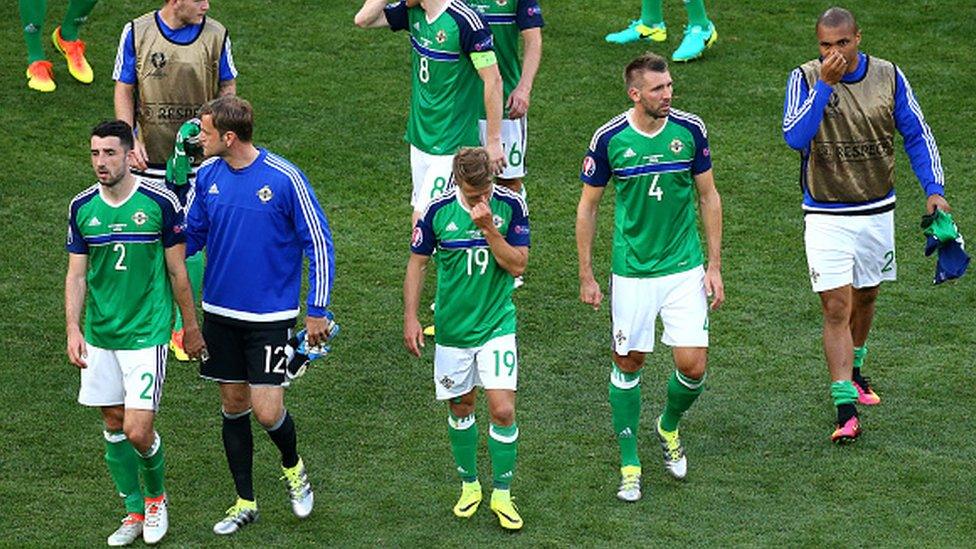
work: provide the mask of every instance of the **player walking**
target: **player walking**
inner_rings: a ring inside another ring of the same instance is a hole
[[[437,293],[435,315],[437,325],[434,367],[436,399],[449,402],[448,430],[452,451],[462,483],[462,493],[454,509],[455,515],[466,518],[474,514],[482,499],[476,460],[479,436],[474,414],[477,386],[483,386],[491,418],[488,446],[492,464],[493,491],[490,505],[504,529],[519,530],[523,522],[511,499],[510,488],[514,474],[519,433],[515,418],[515,396],[518,374],[515,307],[511,299],[513,278],[522,274],[528,262],[529,232],[528,212],[523,198],[504,187],[494,185],[488,153],[482,148],[466,148],[457,153],[453,163],[454,186],[430,204],[415,226],[404,284],[404,341],[408,350],[418,358],[426,341],[417,314],[425,271],[431,255],[437,250]]]
[[[105,459],[117,490],[123,496],[127,513],[120,528],[107,539],[110,546],[128,545],[141,535],[147,544],[160,542],[169,527],[164,483],[164,445],[152,424],[162,396],[174,295],[185,316],[187,352],[196,357],[201,351],[203,343],[196,321],[192,297],[183,260],[185,253],[182,210],[171,192],[141,183],[130,173],[129,156],[133,146],[131,126],[118,120],[97,125],[91,133],[91,160],[99,182],[74,197],[69,208],[68,241],[69,262],[65,285],[65,307],[68,357],[81,371],[81,381],[78,400],[82,405],[100,407],[105,426]],[[84,336],[81,329],[82,305],[86,311]]]
[[[649,53],[632,61],[625,70],[626,92],[635,105],[596,130],[585,157],[580,177],[584,184],[577,214],[576,234],[579,257],[580,299],[596,309],[604,298],[593,274],[591,259],[598,207],[606,185],[612,180],[616,191],[612,270],[610,286],[613,346],[609,393],[614,428],[620,445],[622,482],[616,496],[626,502],[641,499],[641,465],[637,451],[637,434],[641,406],[640,393],[641,370],[646,353],[654,351],[656,318],[660,314],[664,327],[662,342],[671,346],[676,369],[668,379],[666,406],[656,422],[656,432],[663,450],[666,469],[674,478],[685,478],[688,463],[678,432],[679,419],[701,394],[705,380],[709,328],[707,296],[711,296],[713,311],[724,301],[720,251],[722,227],[721,199],[714,185],[706,128],[698,116],[671,108],[672,82],[665,59]],[[703,269],[703,256],[696,223],[695,190],[707,243],[709,265]]]

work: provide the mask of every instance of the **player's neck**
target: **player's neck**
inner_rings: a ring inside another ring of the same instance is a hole
[[[104,199],[112,206],[118,206],[129,197],[136,183],[136,178],[128,171],[123,178],[117,183],[111,186],[101,185],[101,192]]]
[[[240,170],[250,166],[257,158],[261,152],[251,143],[238,142],[228,149],[223,158],[233,169]]]
[[[170,4],[167,2],[159,11],[160,17],[168,28],[174,31],[178,30],[186,26],[176,15]]]
[[[640,108],[633,108],[630,114],[630,120],[639,131],[648,134],[655,134],[663,127],[667,120],[667,117],[654,117],[649,115]]]
[[[420,0],[420,4],[428,16],[438,15],[442,12],[445,5],[449,0]]]

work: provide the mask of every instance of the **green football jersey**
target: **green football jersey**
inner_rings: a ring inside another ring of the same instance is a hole
[[[492,36],[484,19],[461,0],[450,0],[442,13],[432,21],[428,20],[426,11],[419,7],[407,8],[403,1],[388,5],[384,12],[392,30],[409,30],[412,49],[412,86],[411,103],[405,139],[419,149],[432,155],[448,155],[465,146],[477,146],[479,142],[478,123],[479,113],[483,108],[483,89],[480,78],[470,58],[471,53],[492,51]]]
[[[586,185],[603,186],[612,178],[616,193],[612,272],[621,276],[640,278],[658,277],[689,270],[703,264],[702,248],[697,226],[697,212],[694,176],[712,169],[705,126],[699,117],[672,108],[664,126],[654,135],[645,134],[631,124],[629,111],[615,117],[595,132],[583,162],[580,178]]]
[[[114,350],[140,349],[167,343],[170,337],[173,311],[173,298],[164,255],[164,249],[184,242],[182,213],[175,196],[167,190],[149,184],[137,183],[132,193],[121,205],[112,206],[101,197],[98,183],[76,196],[70,204],[67,250],[71,253],[88,255],[85,340],[98,347]]]
[[[485,16],[493,36],[495,50],[499,68],[503,81],[504,96],[503,105],[521,79],[521,62],[519,52],[519,39],[521,31],[531,28],[540,28],[544,25],[541,8],[536,0],[467,0],[468,4]],[[482,101],[480,111],[480,118],[485,119],[484,106]]]
[[[436,342],[441,345],[464,348],[477,347],[496,337],[516,333],[515,307],[511,299],[514,279],[511,274],[498,264],[484,236],[471,219],[470,211],[456,186],[429,205],[423,217],[419,219],[414,230],[411,248],[412,253],[430,256],[436,249],[437,287],[435,312]],[[495,225],[511,246],[529,246],[529,224],[526,203],[519,195],[501,186],[495,186],[489,202]]]

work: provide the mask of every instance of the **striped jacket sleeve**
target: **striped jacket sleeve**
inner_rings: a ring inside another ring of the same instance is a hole
[[[334,275],[334,248],[329,225],[324,212],[316,197],[312,188],[304,174],[293,168],[295,172],[291,178],[292,191],[291,195],[294,221],[296,231],[303,244],[305,254],[309,261],[308,280],[307,312],[310,317],[323,317],[330,302]]]
[[[821,123],[824,110],[833,91],[832,87],[821,80],[817,81],[811,92],[803,75],[802,70],[798,67],[791,72],[787,84],[782,127],[784,138],[788,145],[795,150],[803,150],[808,147],[816,134]]]
[[[939,151],[934,137],[925,119],[910,85],[900,68],[896,68],[895,110],[894,114],[896,127],[903,137],[905,151],[909,157],[912,168],[927,197],[933,194],[944,195],[944,178]]]

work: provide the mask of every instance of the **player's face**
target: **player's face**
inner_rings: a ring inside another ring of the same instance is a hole
[[[635,108],[642,110],[644,114],[652,118],[665,118],[669,115],[673,90],[673,82],[668,71],[664,72],[643,71],[642,76],[638,81],[640,85],[630,88],[629,95],[635,104]]]
[[[201,130],[199,135],[200,143],[203,148],[204,156],[208,157],[217,156],[221,156],[228,150],[224,140],[224,136],[220,134],[219,130],[214,126],[212,116],[206,114],[201,116]]]
[[[477,188],[472,186],[465,182],[462,182],[458,185],[465,203],[468,207],[472,207],[477,204],[483,202],[487,202],[493,191],[493,185],[487,185],[482,188]]]
[[[855,30],[853,26],[849,25],[844,25],[837,27],[830,27],[820,26],[817,30],[817,34],[821,58],[825,58],[834,52],[836,52],[843,56],[847,63],[848,70],[854,70],[861,36],[859,31]]]
[[[92,135],[91,142],[91,159],[93,169],[100,184],[107,187],[113,187],[123,179],[129,172],[128,150],[124,148],[120,139],[115,136],[100,137]]]
[[[209,9],[209,0],[176,0],[174,8],[174,13],[179,20],[185,25],[196,25],[201,23]]]

